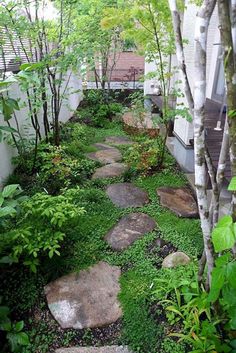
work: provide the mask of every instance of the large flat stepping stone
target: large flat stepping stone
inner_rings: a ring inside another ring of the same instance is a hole
[[[162,188],[157,189],[157,194],[159,195],[160,199],[161,205],[168,208],[178,216],[180,217],[191,218],[197,218],[198,216],[198,209],[197,204],[194,198],[188,189],[184,188],[160,187]]]
[[[141,207],[148,203],[149,201],[148,193],[145,191],[141,189],[130,183],[117,183],[109,186],[106,190],[106,192],[108,196],[115,205],[121,207],[121,208],[136,207]]]
[[[143,213],[131,213],[122,217],[118,224],[113,227],[108,233],[105,237],[105,239],[110,246],[111,246],[113,250],[123,250],[130,246],[134,242],[145,234],[150,232],[155,229],[156,223],[154,219]]]
[[[57,349],[56,348],[55,353],[131,353],[126,346],[106,346],[102,347],[79,347],[63,348]]]
[[[83,270],[78,273],[73,273],[62,277],[48,284],[45,288],[45,292],[49,308],[53,316],[62,328],[72,328],[77,329],[101,327],[115,322],[123,315],[117,297],[120,290],[119,279],[121,272],[119,267],[109,265],[105,262],[100,262],[89,269]]]
[[[102,164],[109,164],[121,161],[122,160],[122,156],[119,150],[115,148],[111,148],[107,149],[103,149],[96,152],[87,153],[86,156],[90,159],[100,162]]]
[[[107,138],[106,136],[105,142],[108,143],[112,144],[113,145],[129,145],[133,143],[129,138],[130,137],[124,136],[108,136]]]
[[[116,148],[107,144],[101,143],[96,143],[92,145],[94,147],[98,150],[106,150],[112,149]]]
[[[120,176],[128,169],[128,166],[126,164],[122,163],[112,163],[96,169],[95,173],[93,174],[92,179],[105,178],[119,177]]]

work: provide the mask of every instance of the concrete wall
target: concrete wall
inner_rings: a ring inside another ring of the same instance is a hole
[[[72,116],[73,112],[79,104],[82,98],[82,82],[80,78],[76,75],[72,73],[66,92],[68,96],[64,101],[61,108],[60,117],[60,121],[65,122]],[[8,175],[11,174],[14,168],[11,162],[13,156],[17,155],[16,149],[11,146],[5,142],[1,142],[0,145],[0,187]],[[16,112],[17,118],[20,128],[21,132],[26,138],[30,138],[34,132],[33,128],[26,128],[30,126],[30,122],[29,113],[27,108],[23,108],[18,112]],[[21,92],[19,86],[16,84],[14,84],[9,91],[9,97],[14,98],[20,98],[22,102],[26,100],[26,96]],[[3,117],[0,113],[0,125],[7,125],[4,121]],[[15,127],[13,119],[11,121],[12,126]],[[75,92],[76,90],[80,90],[80,92]],[[41,120],[41,122],[41,128],[43,125]]]

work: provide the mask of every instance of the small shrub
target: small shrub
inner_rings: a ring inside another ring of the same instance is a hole
[[[129,165],[132,169],[136,169],[139,172],[143,174],[147,174],[152,171],[158,169],[161,155],[162,151],[162,140],[160,136],[156,139],[151,139],[139,138],[136,143],[129,147],[124,157],[125,160]]]
[[[82,157],[78,160],[71,157],[66,154],[66,147],[61,146],[57,147],[49,145],[47,145],[46,148],[42,148],[39,154],[38,159],[38,180],[40,184],[44,186],[50,194],[57,194],[60,190],[62,188],[69,186],[69,185],[82,184],[84,180],[92,174],[96,166],[95,162]]]
[[[11,229],[6,232],[5,237],[9,240],[7,245],[10,250],[10,254],[13,259],[16,262],[23,258],[24,264],[29,267],[34,272],[36,272],[36,268],[39,263],[39,257],[46,253],[51,258],[55,255],[60,255],[59,249],[62,241],[65,236],[63,229],[70,222],[75,218],[84,213],[84,209],[75,204],[72,197],[68,195],[51,196],[46,194],[40,193],[42,194],[35,194],[33,197],[22,203],[20,213],[16,220],[16,225]]]

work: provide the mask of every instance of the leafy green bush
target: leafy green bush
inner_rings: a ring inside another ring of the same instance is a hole
[[[229,258],[223,257],[218,258],[213,274],[212,285],[210,293],[205,290],[203,286],[199,285],[197,275],[197,267],[194,263],[186,266],[168,270],[169,269],[162,270],[159,277],[154,280],[155,285],[153,293],[154,298],[165,308],[166,314],[169,324],[173,327],[171,331],[175,331],[178,326],[177,332],[171,333],[170,336],[178,337],[180,341],[185,341],[193,347],[192,353],[234,352],[232,338],[226,336],[223,329],[230,330],[228,329],[236,330],[233,323],[235,299],[235,289],[229,291],[230,281],[234,284],[235,274],[227,269]],[[215,302],[220,297],[222,308],[226,304],[225,313],[211,306],[211,302]],[[222,271],[228,274],[228,278],[225,283],[223,280]],[[224,303],[224,293],[227,293],[226,300]],[[221,286],[225,286],[221,295]],[[226,312],[230,307],[230,313]]]
[[[66,154],[66,147],[61,146],[57,147],[49,145],[45,145],[47,146],[42,146],[40,151],[38,155],[37,163],[38,173],[38,180],[40,184],[44,186],[50,194],[55,194],[59,192],[61,188],[66,187],[70,185],[80,184],[88,177],[93,173],[95,169],[96,163],[83,157],[78,160],[71,157]]]
[[[161,156],[161,150],[162,140],[160,136],[156,139],[139,138],[134,144],[130,146],[125,154],[124,158],[131,168],[135,169],[139,172],[143,174],[147,174],[151,171],[158,169],[159,164],[159,160]]]
[[[115,116],[119,116],[122,112],[123,108],[122,104],[115,102],[111,96],[109,96],[105,93],[98,90],[90,90],[86,92],[84,100],[81,106],[77,112],[77,117],[78,115],[79,120],[87,124],[97,127],[103,127],[101,128],[107,127],[112,120]]]
[[[19,261],[20,258],[23,258],[24,264],[30,267],[33,272],[35,272],[41,255],[46,253],[51,259],[55,254],[60,255],[59,249],[62,241],[65,236],[63,229],[67,225],[73,220],[84,213],[84,209],[75,204],[72,197],[65,192],[65,195],[53,196],[41,193],[35,194],[33,197],[22,203],[20,213],[16,220],[16,225],[5,233],[4,237],[8,239],[7,248],[15,262]]]

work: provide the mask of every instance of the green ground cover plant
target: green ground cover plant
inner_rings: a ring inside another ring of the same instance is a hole
[[[160,276],[160,266],[164,256],[154,244],[156,239],[160,237],[170,242],[176,247],[195,259],[202,251],[199,220],[181,219],[161,207],[155,190],[161,186],[182,186],[187,184],[185,177],[176,166],[172,158],[167,154],[164,169],[145,175],[134,165],[122,176],[118,178],[91,181],[90,176],[96,164],[91,167],[90,162],[86,157],[86,153],[96,150],[91,145],[97,142],[102,142],[108,136],[125,136],[120,122],[110,122],[106,128],[98,128],[78,123],[71,122],[62,127],[60,148],[39,146],[38,175],[42,174],[45,179],[40,187],[46,186],[53,168],[51,187],[56,189],[56,195],[49,195],[42,191],[38,194],[38,186],[34,188],[29,179],[26,190],[29,198],[23,202],[20,215],[14,217],[14,223],[19,229],[29,228],[31,224],[35,225],[35,230],[43,236],[34,244],[36,253],[31,258],[37,262],[31,269],[27,258],[31,251],[28,246],[24,247],[26,239],[32,240],[32,234],[24,239],[17,237],[18,246],[23,246],[24,250],[19,257],[17,264],[7,265],[7,277],[4,271],[0,271],[0,279],[3,286],[0,293],[11,308],[17,318],[25,321],[25,331],[29,337],[30,344],[22,349],[22,353],[47,353],[54,350],[56,341],[59,347],[65,345],[114,344],[128,344],[134,352],[143,353],[188,353],[188,346],[184,343],[176,345],[176,338],[169,337],[163,321],[167,327],[171,326],[163,313],[155,308],[155,302],[153,292],[154,280]],[[49,314],[43,293],[43,286],[50,281],[68,273],[86,268],[102,260],[122,268],[120,300],[124,313],[122,321],[117,327],[113,337],[106,337],[107,333],[103,332],[103,340],[98,339],[94,330],[61,330]],[[130,247],[121,253],[113,252],[104,240],[104,236],[122,216],[137,209],[120,209],[113,205],[106,195],[105,189],[110,183],[130,181],[148,192],[150,203],[138,209],[154,218],[158,225],[157,229],[138,240]],[[64,181],[68,179],[68,172],[61,156],[65,156],[70,172],[73,168],[72,160],[79,164],[84,178],[68,183]],[[0,250],[12,248],[10,238],[4,237],[1,233]],[[59,152],[59,171],[55,172],[52,160],[55,156]],[[22,183],[20,171],[16,169],[16,173],[9,180],[16,178]],[[121,153],[125,154],[128,146],[119,146]],[[46,242],[50,240],[51,248],[47,248]],[[59,239],[52,235],[61,233]],[[38,177],[34,177],[35,184]],[[10,233],[16,231],[8,229]],[[31,271],[37,269],[36,273]]]

